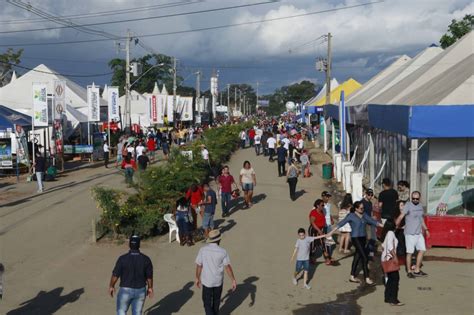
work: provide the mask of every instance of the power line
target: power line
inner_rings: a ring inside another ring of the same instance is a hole
[[[86,74],[88,75],[80,74],[70,74],[66,73],[50,72],[39,70],[32,68],[27,67],[8,62],[0,61],[0,63],[27,70],[45,74],[56,75],[67,77],[97,77],[110,75],[114,73],[114,72],[103,73],[99,74]]]
[[[103,11],[92,13],[85,14],[65,15],[61,18],[75,19],[83,19],[99,17],[111,15],[116,15],[127,14],[156,9],[162,9],[190,5],[203,2],[206,0],[198,0],[196,1],[181,1],[173,3],[168,3],[156,5],[147,6],[143,7],[136,7],[132,8]],[[20,19],[14,20],[0,21],[0,24],[30,24],[36,22],[40,22],[44,20],[38,18],[36,19]]]
[[[195,32],[212,30],[228,28],[254,24],[270,22],[301,17],[306,16],[321,14],[360,7],[365,6],[376,4],[384,2],[385,1],[378,1],[374,2],[370,2],[356,5],[311,12],[301,14],[269,19],[232,24],[210,27],[200,28],[188,30],[160,33],[139,35],[134,37],[153,37],[179,34]],[[59,42],[33,43],[24,43],[4,44],[0,44],[0,47],[15,47],[38,46],[63,45],[64,44],[74,44],[96,42],[100,42],[112,40],[113,39],[90,39],[88,40],[67,41]],[[126,39],[126,37],[120,37],[121,40]]]
[[[264,1],[266,2],[253,3],[219,8],[207,9],[203,10],[171,14],[155,16],[129,19],[120,20],[103,22],[90,23],[86,24],[76,25],[76,27],[84,27],[93,26],[114,24],[131,22],[140,21],[181,16],[192,15],[206,13],[222,11],[241,8],[257,6],[265,4],[272,4],[276,1]],[[4,31],[0,32],[0,34],[7,34],[27,32],[43,31],[69,28],[74,27],[69,25],[62,26],[58,26],[43,28],[21,30],[9,31]]]

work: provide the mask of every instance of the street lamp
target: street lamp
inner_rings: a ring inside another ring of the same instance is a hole
[[[136,83],[147,73],[153,69],[159,67],[166,65],[164,63],[160,63],[160,64],[155,65],[151,67],[146,71],[138,78],[129,86],[129,89]]]

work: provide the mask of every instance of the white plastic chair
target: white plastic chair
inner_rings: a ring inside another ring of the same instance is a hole
[[[176,241],[180,244],[179,231],[177,224],[175,220],[173,220],[172,216],[173,215],[168,213],[164,215],[164,220],[168,223],[169,227],[169,243],[173,242],[172,241],[172,233],[173,231],[176,232]]]

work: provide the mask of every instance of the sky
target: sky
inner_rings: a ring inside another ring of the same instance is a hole
[[[474,12],[474,3],[470,0],[389,0],[382,2],[367,0],[285,0],[279,1],[251,0],[94,0],[29,0],[32,6],[55,16],[65,16],[68,21],[78,24],[122,22],[88,26],[95,31],[103,31],[123,38],[129,29],[146,48],[132,43],[131,57],[139,57],[150,52],[155,52],[174,56],[178,59],[179,73],[185,78],[184,85],[195,86],[194,71],[203,70],[202,90],[209,89],[210,75],[213,69],[219,70],[219,87],[223,88],[229,83],[248,83],[255,87],[258,81],[260,94],[270,93],[279,87],[306,80],[323,84],[324,74],[315,69],[316,58],[324,57],[327,52],[327,42],[320,37],[330,32],[332,36],[333,76],[340,82],[353,78],[363,83],[404,53],[412,57],[433,43],[437,44],[452,20]],[[92,75],[110,73],[107,63],[111,58],[125,58],[124,52],[117,49],[116,42],[94,34],[89,34],[70,28],[31,31],[35,29],[56,27],[58,24],[39,17],[4,0],[0,9],[0,52],[14,44],[42,44],[34,46],[24,46],[22,66],[31,67],[43,63],[59,73],[81,75]],[[109,84],[110,75],[89,77],[69,77],[83,86],[93,83],[100,85]],[[244,25],[201,31],[180,33],[176,32],[221,26],[241,23]],[[243,6],[234,9],[182,15],[182,13],[210,10],[233,6]],[[47,43],[70,41],[86,41],[92,39],[97,41],[71,44],[53,45]],[[248,23],[262,20],[275,20],[262,23]],[[175,15],[170,17],[154,18],[162,15]],[[285,18],[293,15],[303,15],[295,18]],[[156,36],[142,36],[160,34]]]

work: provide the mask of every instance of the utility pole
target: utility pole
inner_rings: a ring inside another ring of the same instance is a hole
[[[326,105],[330,105],[331,103],[330,97],[331,89],[331,71],[332,55],[331,40],[332,36],[329,32],[327,36],[328,45],[327,49],[328,49],[327,53],[326,66]]]
[[[201,73],[202,72],[198,71],[196,73],[197,76],[196,81],[196,91],[197,117],[198,118],[197,120],[201,125],[201,110],[200,105],[201,107],[200,96],[200,85]]]
[[[234,111],[238,110],[237,109],[237,87],[235,87],[234,90],[235,94],[234,95]]]
[[[177,60],[174,56],[173,58],[173,108],[172,112],[174,124],[177,126],[177,123],[174,118],[175,117],[174,113],[176,109],[176,101],[177,79]]]
[[[227,110],[228,120],[230,121],[231,114],[230,105],[230,84],[227,84]]]
[[[248,115],[248,113],[246,105],[246,95],[244,95],[243,100],[243,105],[244,115]]]
[[[242,90],[239,89],[239,110],[242,114]]]
[[[259,91],[259,83],[257,80],[256,89],[256,102],[255,111],[257,114],[258,107]]]
[[[127,31],[127,36],[125,45],[126,59],[126,74],[125,95],[125,120],[124,129],[127,130],[127,128],[131,128],[131,110],[130,89],[130,47],[131,35],[130,31]]]

